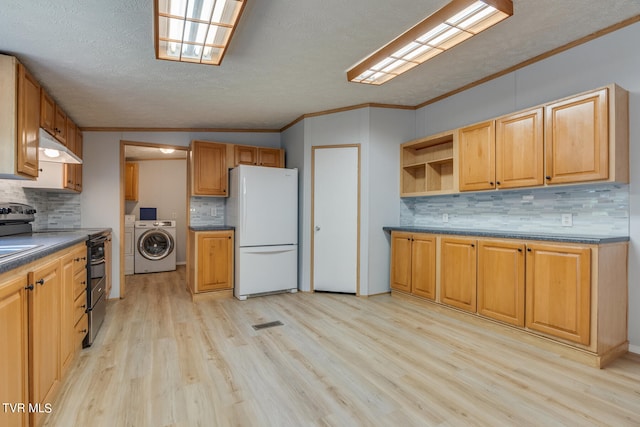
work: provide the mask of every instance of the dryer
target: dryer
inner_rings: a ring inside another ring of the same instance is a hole
[[[163,221],[146,220],[144,221],[136,221],[134,227],[135,254],[134,265],[134,270],[135,274],[168,271],[176,270],[176,220]]]

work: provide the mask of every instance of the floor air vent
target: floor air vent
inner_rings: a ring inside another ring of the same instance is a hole
[[[252,326],[254,330],[259,330],[283,325],[283,323],[279,321],[272,321],[274,322],[270,322],[261,324],[254,325]]]

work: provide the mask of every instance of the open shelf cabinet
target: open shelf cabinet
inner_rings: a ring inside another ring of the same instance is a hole
[[[400,156],[401,160],[401,197],[407,197],[440,194],[458,193],[458,176],[456,159],[457,155],[457,137],[455,132],[450,131],[408,142],[402,144]]]

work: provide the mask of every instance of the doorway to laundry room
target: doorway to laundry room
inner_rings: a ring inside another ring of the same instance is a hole
[[[123,241],[121,283],[125,283],[126,275],[153,273],[175,270],[178,266],[186,264],[188,212],[187,181],[187,159],[188,147],[159,144],[121,141],[121,155],[123,231]]]

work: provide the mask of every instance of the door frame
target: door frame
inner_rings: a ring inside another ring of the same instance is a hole
[[[125,161],[126,163],[125,152],[126,146],[139,146],[157,148],[170,148],[187,152],[187,156],[185,160],[187,163],[187,185],[186,216],[187,222],[186,226],[188,231],[190,219],[190,195],[189,184],[190,180],[189,169],[189,146],[184,146],[165,144],[140,142],[124,140],[120,140],[120,166],[119,164],[120,174],[119,184],[120,190],[120,225],[119,236],[120,242],[119,247],[120,269],[119,267],[120,287],[120,299],[124,299],[125,295],[125,259],[124,250],[125,228],[124,222],[125,208]],[[187,251],[187,263],[189,262],[189,256]],[[187,241],[187,250],[189,246]]]
[[[360,220],[361,216],[361,144],[356,144],[328,145],[316,146],[312,146],[311,161],[311,225],[310,229],[311,235],[310,262],[310,292],[315,292],[314,285],[314,260],[315,240],[314,236],[315,222],[315,151],[321,149],[352,148],[357,148],[357,239],[357,249],[356,258],[357,262],[356,269],[356,296],[360,296],[360,252],[361,230],[361,224]]]

